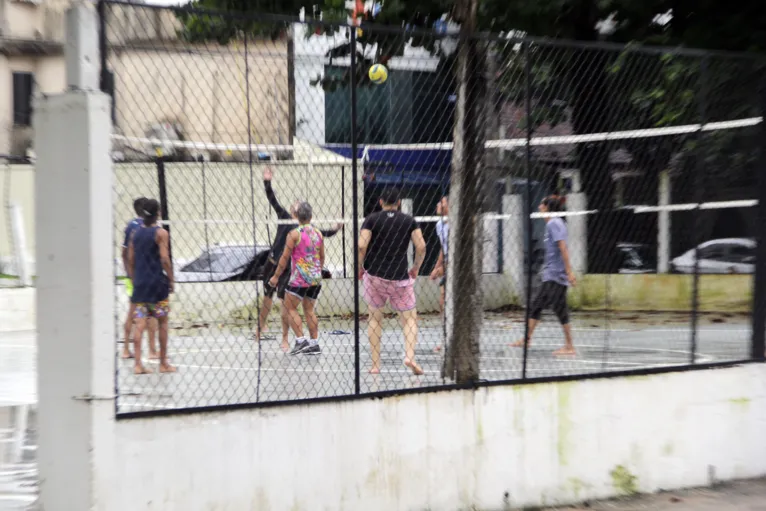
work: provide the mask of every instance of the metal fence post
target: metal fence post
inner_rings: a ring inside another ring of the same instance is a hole
[[[359,273],[360,268],[358,238],[359,229],[358,192],[357,138],[357,98],[356,89],[357,85],[356,72],[357,61],[356,56],[356,26],[351,26],[350,31],[350,79],[351,123],[351,151],[352,189],[353,239],[354,297],[354,380],[355,395],[360,393],[360,312]]]
[[[763,228],[766,223],[766,152],[762,148],[758,170],[757,193],[758,202],[757,209],[757,223],[759,227],[756,231],[756,260],[754,282],[752,312],[752,325],[751,358],[760,361],[766,360],[765,354],[766,348],[766,233]],[[766,114],[766,75],[761,79],[761,88],[759,92],[760,108],[762,115]],[[760,123],[761,140],[766,140],[766,123]]]
[[[703,130],[706,118],[708,87],[709,82],[707,74],[709,56],[705,55],[701,58],[698,106],[700,128],[697,134],[697,146],[695,150],[695,200],[696,204],[695,213],[695,236],[693,237],[695,245],[694,252],[694,266],[692,296],[691,330],[690,349],[690,364],[695,364],[698,340],[699,284],[700,277],[699,272],[699,246],[702,241],[701,233],[702,222],[700,205],[704,199],[702,175],[704,171],[704,157]]]
[[[530,310],[531,304],[532,280],[532,260],[533,256],[532,243],[532,234],[533,224],[531,215],[533,206],[532,200],[533,196],[532,192],[531,167],[532,109],[531,96],[532,92],[531,61],[530,42],[524,42],[525,64],[525,74],[526,146],[526,170],[527,192],[525,213],[526,245],[526,254],[527,266],[526,271],[524,333],[522,379],[526,379],[528,355]]]
[[[107,65],[107,41],[106,4],[106,0],[100,0],[97,5],[97,9],[99,30],[98,42],[100,63],[100,90],[111,94],[108,84],[109,80]]]
[[[163,156],[159,155],[156,159],[157,172],[161,218],[163,222],[163,226],[168,232],[169,235],[171,230],[167,197],[166,176],[165,162]],[[169,255],[172,265],[172,237],[169,236],[168,247]]]

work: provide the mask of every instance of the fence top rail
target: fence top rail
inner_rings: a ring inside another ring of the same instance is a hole
[[[581,41],[533,36],[520,37],[483,31],[474,33],[473,37],[489,42],[501,41],[507,43],[581,49],[602,50],[654,54],[671,54],[692,57],[717,57],[749,60],[766,65],[766,55],[750,52],[740,52],[694,48],[679,46],[649,46],[634,42],[626,44],[602,41]],[[291,16],[267,13],[241,12],[233,12],[214,9],[205,9],[183,5],[146,4],[130,0],[99,0],[100,4],[139,8],[141,9],[170,11],[181,13],[213,16],[235,20],[293,24],[297,23],[335,29],[353,27],[347,23],[331,22],[310,18],[302,19],[298,16]],[[448,33],[440,34],[430,29],[375,24],[366,22],[362,24],[366,30],[382,33],[398,34],[407,33],[413,36],[429,36],[435,39],[448,39],[457,37],[458,33]]]

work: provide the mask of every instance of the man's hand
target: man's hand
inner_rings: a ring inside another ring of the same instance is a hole
[[[436,280],[444,275],[444,271],[443,267],[438,267],[434,268],[430,275],[430,280]]]
[[[266,167],[263,173],[263,177],[264,181],[271,181],[273,177],[273,173],[271,168],[270,167]]]
[[[269,284],[271,287],[276,288],[278,284],[278,277],[275,275],[270,279]]]
[[[358,275],[358,280],[362,282],[365,272],[364,268],[360,268]]]
[[[419,268],[415,267],[414,267],[410,269],[408,273],[410,277],[410,278],[415,279],[417,278],[419,272]]]
[[[575,275],[574,272],[570,271],[568,273],[568,280],[570,284],[572,287],[576,287],[577,280]]]
[[[169,284],[169,293],[174,293],[174,283],[172,280]]]

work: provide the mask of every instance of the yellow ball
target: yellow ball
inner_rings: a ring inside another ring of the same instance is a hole
[[[376,64],[371,66],[368,73],[370,80],[375,84],[382,84],[387,80],[388,76],[388,70],[384,65],[380,64]]]

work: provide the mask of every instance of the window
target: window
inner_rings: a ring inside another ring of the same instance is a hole
[[[730,245],[727,260],[731,262],[738,263],[750,263],[754,262],[754,249],[751,247],[743,245]]]
[[[18,72],[13,72],[13,124],[17,126],[31,126],[32,116],[32,103],[33,83],[34,81],[32,73]]]
[[[702,259],[717,261],[723,261],[725,253],[725,246],[718,244],[712,244],[699,250],[699,258]]]

